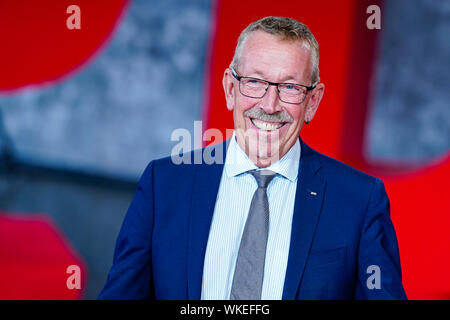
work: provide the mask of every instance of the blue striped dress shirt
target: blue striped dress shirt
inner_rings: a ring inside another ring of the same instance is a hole
[[[253,176],[247,172],[251,170],[258,169],[236,142],[234,133],[229,144],[214,211],[205,255],[201,296],[202,300],[229,300],[234,272],[241,239],[253,195],[257,188],[257,184]],[[293,147],[278,161],[266,168],[277,173],[276,177],[272,180],[267,189],[270,215],[269,220],[269,230],[264,272],[264,276],[261,299],[266,300],[278,300],[282,298],[283,289],[289,252],[292,218],[293,214],[299,163],[301,150],[298,138]]]

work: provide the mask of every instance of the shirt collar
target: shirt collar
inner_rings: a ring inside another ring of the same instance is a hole
[[[232,177],[254,169],[259,169],[249,158],[245,152],[241,148],[236,141],[235,132],[233,132],[227,151],[225,162],[225,170],[228,177]],[[298,138],[295,143],[285,155],[278,161],[265,168],[285,177],[291,181],[295,181],[297,177],[301,152],[301,147]]]

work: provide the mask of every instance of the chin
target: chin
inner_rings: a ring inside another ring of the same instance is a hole
[[[270,144],[257,145],[257,142],[253,142],[253,144],[247,145],[247,150],[249,150],[248,156],[252,159],[258,159],[262,161],[264,161],[264,159],[270,160],[270,162],[275,162],[279,160],[281,154],[281,150],[278,146],[278,144],[274,145]]]

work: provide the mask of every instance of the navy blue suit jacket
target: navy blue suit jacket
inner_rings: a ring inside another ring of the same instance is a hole
[[[282,299],[402,299],[406,297],[402,284],[400,263],[396,236],[389,214],[389,201],[382,181],[314,151],[301,140],[301,155],[287,268]],[[150,162],[140,180],[136,193],[127,213],[117,240],[112,268],[98,299],[200,299],[205,251],[224,164],[176,164],[168,157]],[[206,151],[226,154],[226,143]],[[369,266],[377,266],[380,272],[376,274]],[[379,276],[379,288],[372,286],[376,283],[375,276]]]

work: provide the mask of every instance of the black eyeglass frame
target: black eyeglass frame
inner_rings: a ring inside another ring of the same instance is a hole
[[[319,81],[317,81],[310,86],[303,85],[295,83],[279,83],[271,82],[267,80],[251,77],[239,76],[232,66],[228,67],[230,68],[232,74],[235,78],[235,79],[239,81],[239,84],[242,78],[248,79],[252,79],[264,82],[269,84],[269,86],[265,89],[265,93],[260,97],[254,97],[243,94],[239,86],[239,90],[241,94],[247,97],[258,99],[262,99],[267,92],[267,91],[270,85],[275,86],[276,86],[279,99],[285,103],[294,104],[301,104],[304,100],[304,99],[300,102],[299,103],[287,102],[283,100],[281,100],[280,95],[279,96],[280,92],[278,85],[295,85],[300,86],[305,88],[308,92],[312,90],[317,86],[318,82]]]

